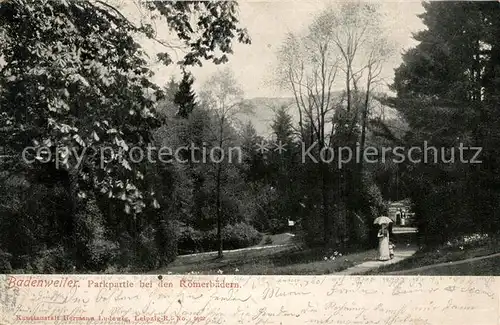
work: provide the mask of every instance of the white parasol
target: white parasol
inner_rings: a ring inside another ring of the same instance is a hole
[[[374,224],[382,225],[383,224],[388,224],[394,222],[391,219],[386,216],[381,216],[379,217],[374,220]]]

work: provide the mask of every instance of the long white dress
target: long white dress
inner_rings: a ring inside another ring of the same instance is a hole
[[[384,261],[390,260],[389,239],[389,233],[387,229],[381,229],[378,234],[379,240],[379,260]]]

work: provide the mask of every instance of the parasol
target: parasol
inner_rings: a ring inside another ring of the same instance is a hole
[[[388,224],[394,222],[391,219],[386,216],[381,216],[379,217],[374,220],[374,224],[382,225],[383,224]]]

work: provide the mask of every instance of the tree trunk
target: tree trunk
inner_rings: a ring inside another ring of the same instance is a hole
[[[216,204],[217,226],[217,236],[219,245],[218,250],[218,257],[221,258],[223,257],[223,248],[222,227],[222,223],[221,202],[221,197],[220,199],[221,193],[221,179],[220,181],[221,175],[221,165],[219,164],[217,169],[216,190]]]
[[[327,246],[331,242],[330,229],[330,219],[328,213],[328,186],[327,171],[326,169],[328,168],[325,163],[321,163],[321,191],[322,203],[323,225],[324,229],[323,231],[324,241]]]
[[[351,110],[351,96],[350,81],[351,77],[350,72],[350,64],[349,61],[347,65],[346,78],[346,85],[347,103],[347,112],[350,112]]]
[[[369,100],[371,81],[371,71],[369,71],[365,99],[363,114],[362,119],[361,141],[360,146],[360,152],[363,158],[364,155],[363,153],[365,148],[367,123],[368,111]],[[363,170],[363,159],[359,162],[359,168],[358,172],[360,177]]]
[[[76,267],[79,269],[81,266],[80,260],[79,243],[79,235],[78,229],[81,223],[81,220],[79,220],[79,208],[80,210],[78,195],[78,169],[73,169],[68,171],[67,190],[69,195],[70,205],[70,209],[68,217],[70,220],[70,229],[71,231],[69,241],[67,245],[71,254]]]
[[[219,245],[218,250],[218,257],[221,258],[223,257],[223,247],[222,226],[222,222],[221,199],[221,176],[222,166],[220,161],[217,166],[216,185],[216,206],[217,228],[217,237]],[[222,149],[223,140],[223,136],[224,118],[222,118],[221,122],[219,138],[219,148]]]

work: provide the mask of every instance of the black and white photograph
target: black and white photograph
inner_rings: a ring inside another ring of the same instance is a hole
[[[0,274],[321,275],[419,275],[423,276],[500,275],[500,1],[331,1],[327,0],[197,1],[83,0],[0,0]]]

